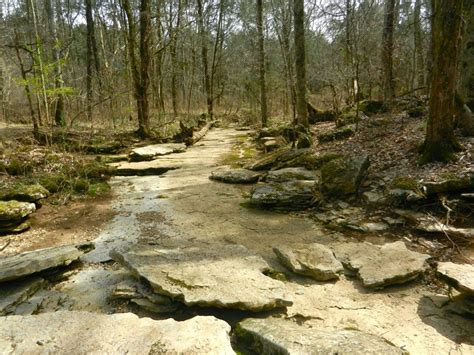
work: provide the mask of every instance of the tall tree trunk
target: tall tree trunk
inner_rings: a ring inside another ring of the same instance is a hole
[[[430,93],[430,110],[425,140],[423,148],[423,162],[436,161],[450,161],[453,157],[453,153],[461,147],[454,136],[455,99],[458,65],[462,35],[462,22],[463,0],[432,0],[433,17],[432,36],[432,43],[433,63]]]
[[[474,5],[472,2],[466,5],[466,9],[465,16],[466,20],[465,31],[465,36],[461,61],[461,71],[462,73],[460,85],[460,91],[463,99],[471,110],[474,112]]]
[[[93,119],[93,109],[92,109],[93,91],[92,81],[93,75],[93,44],[95,40],[95,36],[94,23],[92,11],[92,0],[85,0],[86,18],[86,26],[87,30],[86,39],[86,89],[87,111],[87,116],[88,120],[92,125]]]
[[[177,46],[181,22],[182,12],[182,1],[178,0],[178,7],[177,12],[176,27],[173,26],[172,19],[173,21],[172,15],[173,13],[172,2],[170,2],[170,14],[169,12],[170,19],[170,23],[169,27],[172,37],[170,43],[171,72],[171,90],[172,102],[173,114],[176,119],[178,112],[178,101],[177,78]]]
[[[394,39],[395,10],[396,0],[386,0],[385,5],[384,25],[382,43],[382,73],[383,93],[383,97],[385,101],[392,100],[395,96],[395,84],[393,70],[393,61]]]
[[[261,122],[263,127],[267,127],[267,118],[268,114],[267,109],[267,94],[266,71],[264,37],[263,14],[263,0],[257,0],[257,18],[256,20],[258,36],[258,50],[259,72],[260,90],[261,98],[260,102],[261,110]]]
[[[305,37],[305,23],[304,0],[294,0],[294,31],[295,53],[296,79],[296,118],[298,125],[299,125],[305,128],[309,128],[307,104],[306,81],[306,60]]]
[[[414,17],[414,33],[415,67],[415,82],[417,88],[425,86],[425,71],[423,47],[423,38],[421,22],[421,7],[422,5],[421,0],[415,0]]]
[[[142,115],[139,119],[139,127],[138,134],[144,138],[150,136],[151,132],[150,130],[149,105],[150,70],[151,62],[152,39],[151,34],[152,34],[151,21],[151,0],[141,0],[140,9],[140,45],[139,49],[140,57],[140,83],[138,93],[138,99],[141,103],[141,111]]]
[[[202,62],[204,74],[204,83],[206,95],[207,108],[209,119],[212,120],[213,118],[213,101],[211,85],[211,80],[209,71],[208,58],[208,49],[207,32],[204,25],[203,0],[197,0],[197,4],[198,16],[197,20],[198,24],[198,29],[201,41],[201,50]]]

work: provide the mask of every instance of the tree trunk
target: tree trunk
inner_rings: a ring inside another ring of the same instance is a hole
[[[294,0],[294,31],[295,53],[296,79],[296,118],[298,125],[305,128],[309,128],[306,92],[306,60],[305,37],[305,23],[304,0]]]
[[[213,100],[211,88],[211,81],[209,72],[208,57],[208,48],[207,37],[204,22],[203,4],[202,0],[197,0],[198,20],[197,18],[198,26],[198,30],[200,35],[201,41],[201,50],[202,62],[204,74],[204,81],[206,96],[207,108],[209,119],[212,120],[213,118]]]
[[[88,120],[92,125],[93,119],[93,111],[92,107],[93,91],[92,83],[93,73],[93,53],[94,33],[94,24],[92,12],[92,0],[85,0],[86,18],[86,26],[87,30],[86,39],[86,72],[87,70],[86,79],[86,89],[87,111],[87,116]]]
[[[474,4],[466,5],[465,20],[466,18],[465,30],[465,34],[463,46],[463,50],[461,60],[461,70],[462,74],[460,79],[460,92],[463,99],[470,109],[472,111],[474,111],[474,43]]]
[[[173,114],[175,118],[178,116],[178,101],[177,78],[177,45],[179,34],[181,22],[182,12],[182,1],[178,0],[178,6],[176,23],[176,27],[173,26],[172,19],[173,10],[172,3],[170,3],[170,14],[169,12],[170,20],[169,29],[172,37],[170,41],[170,48],[171,70],[171,90],[172,102]]]
[[[454,135],[455,98],[459,55],[461,45],[463,0],[432,0],[433,17],[432,36],[432,43],[433,63],[430,94],[429,116],[425,141],[423,147],[422,162],[441,161],[445,162],[451,160],[455,151],[459,150],[460,146]]]
[[[424,64],[423,41],[423,36],[421,24],[421,0],[415,0],[414,19],[414,33],[415,67],[415,88],[419,88],[425,86],[425,68]]]
[[[140,54],[140,82],[138,96],[138,101],[141,102],[141,118],[139,118],[139,126],[138,135],[144,138],[151,135],[149,119],[149,101],[150,71],[151,61],[152,39],[151,35],[152,31],[151,24],[151,0],[141,0],[140,11],[140,46],[139,50]]]
[[[384,101],[392,100],[395,96],[395,84],[393,70],[393,60],[394,38],[395,9],[396,4],[396,0],[386,0],[385,6],[384,25],[382,43],[382,72],[383,94]]]
[[[261,122],[263,127],[267,127],[267,92],[265,60],[264,34],[263,17],[263,0],[257,0],[257,18],[256,20],[258,36],[258,52],[259,70],[260,78],[259,76],[260,85],[261,103],[260,101],[261,111]]]

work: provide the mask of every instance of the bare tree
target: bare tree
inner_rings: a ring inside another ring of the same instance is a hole
[[[432,42],[433,64],[430,93],[429,116],[425,140],[423,148],[423,161],[448,161],[452,159],[455,151],[460,149],[460,145],[456,139],[454,133],[455,97],[458,72],[458,62],[461,48],[463,0],[432,0],[433,17],[432,22]]]
[[[393,69],[393,61],[394,39],[395,10],[396,4],[399,1],[393,0],[386,0],[385,5],[384,26],[382,44],[382,68],[383,94],[384,100],[392,100],[395,96],[395,83]]]
[[[267,105],[267,94],[266,71],[265,55],[264,36],[263,13],[263,0],[257,0],[257,14],[256,19],[258,38],[258,52],[259,70],[260,92],[261,123],[263,127],[267,127],[267,118],[268,114]]]
[[[299,125],[305,128],[309,128],[307,104],[306,81],[306,60],[305,37],[305,23],[304,0],[294,0],[294,30],[295,52],[296,80],[296,118],[298,125]]]

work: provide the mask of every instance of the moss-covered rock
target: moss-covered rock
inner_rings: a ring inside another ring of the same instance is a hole
[[[359,110],[365,114],[365,115],[370,116],[375,114],[388,112],[388,108],[386,104],[382,101],[374,100],[364,100],[359,103]]]
[[[366,174],[369,164],[369,158],[366,154],[354,157],[345,157],[332,160],[322,166],[321,171],[321,189],[325,194],[337,196],[352,194],[357,193],[361,183]]]
[[[36,210],[35,204],[26,202],[22,202],[11,200],[13,201],[0,201],[0,222],[7,223],[11,222],[20,221],[31,214]]]
[[[319,134],[317,138],[320,143],[324,143],[329,142],[336,140],[341,140],[346,139],[354,135],[355,132],[353,128],[349,126],[337,129],[327,132]]]
[[[1,192],[0,193],[0,200],[8,201],[9,200],[15,200],[25,202],[36,202],[49,196],[49,192],[46,188],[39,184],[23,185],[25,184],[17,184]]]

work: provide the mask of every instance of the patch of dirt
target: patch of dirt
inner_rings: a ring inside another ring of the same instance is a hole
[[[365,152],[369,155],[371,163],[369,171],[372,175],[388,177],[405,176],[413,178],[419,181],[437,181],[450,174],[454,173],[458,174],[463,172],[472,171],[474,166],[474,137],[457,137],[465,150],[456,154],[456,161],[446,164],[441,163],[419,164],[420,155],[417,148],[423,143],[426,129],[425,120],[417,118],[410,118],[405,113],[399,114],[389,113],[371,116],[361,121],[355,135],[346,140],[331,142],[317,145],[316,150],[322,152],[337,152],[345,154],[356,154]],[[313,126],[313,131],[318,134],[334,129],[334,122],[317,124]]]
[[[71,244],[78,244],[93,241],[105,225],[111,220],[115,213],[112,209],[111,204],[112,194],[95,198],[89,198],[73,200],[62,206],[56,206],[46,203],[30,218],[32,225],[30,229],[24,233],[4,236],[0,236],[0,249],[6,248],[0,252],[0,256],[12,255],[28,251]]]

